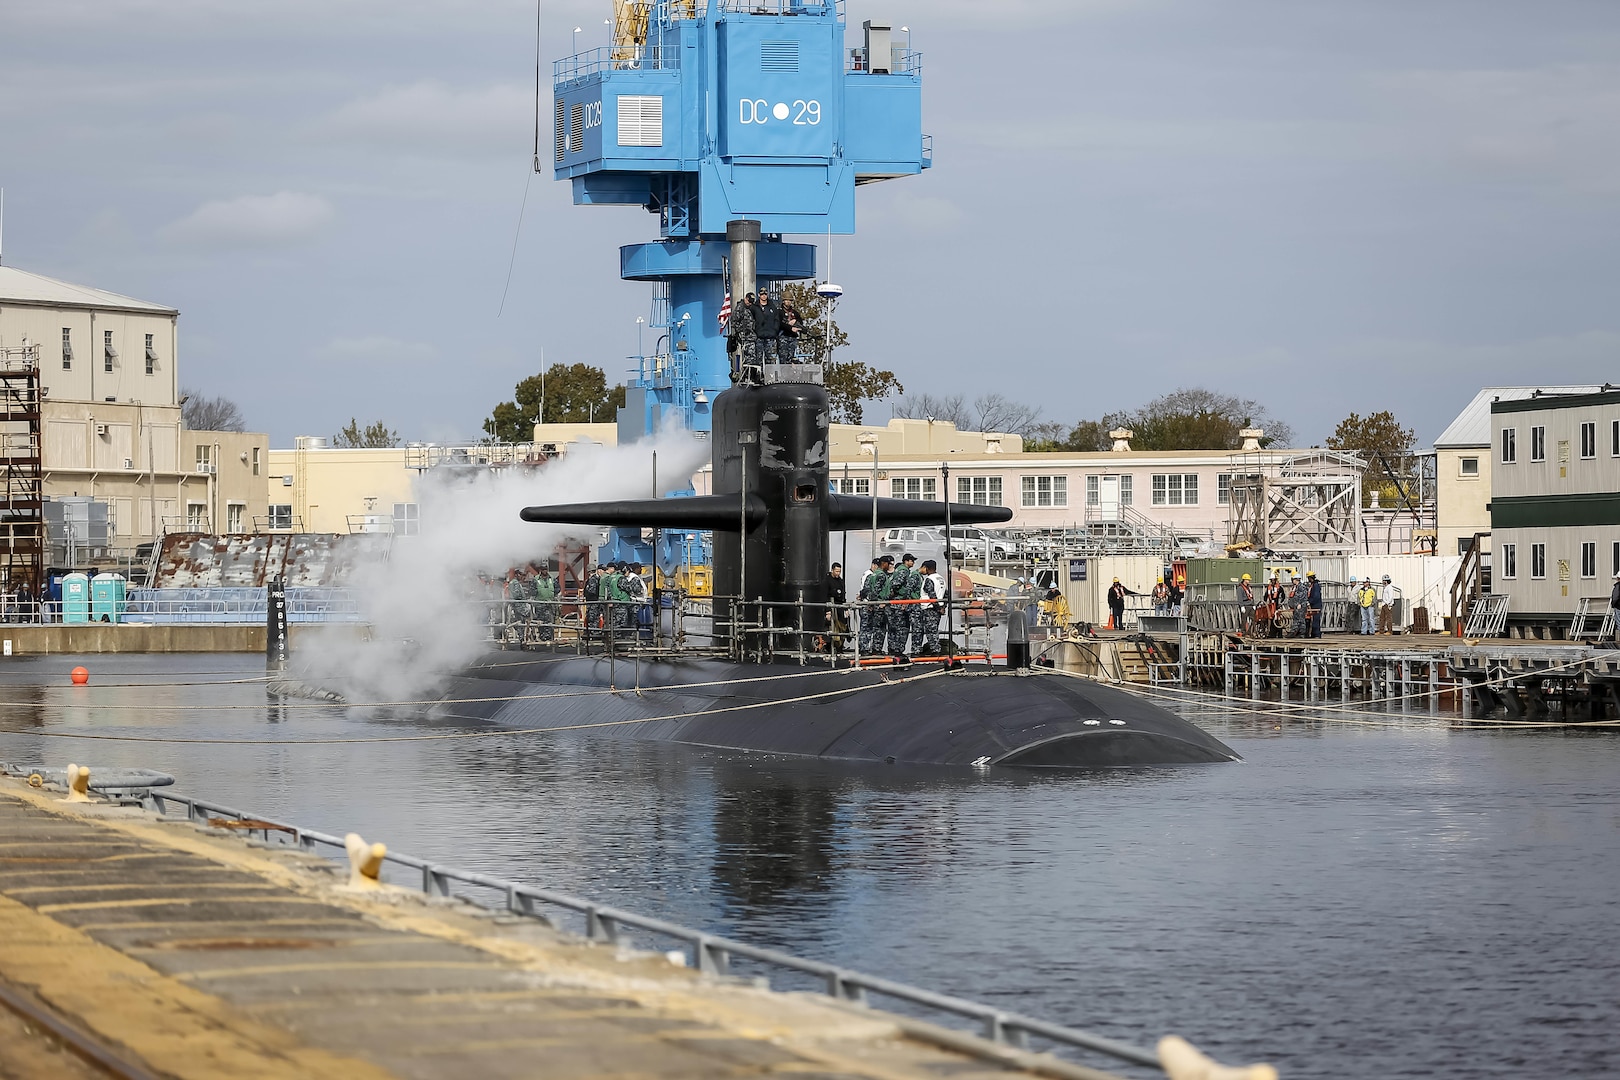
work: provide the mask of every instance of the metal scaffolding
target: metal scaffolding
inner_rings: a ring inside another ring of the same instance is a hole
[[[3,473],[3,500],[0,504],[0,586],[10,592],[22,586],[31,598],[36,595],[43,579],[45,542],[41,449],[41,401],[38,345],[0,348],[0,469]]]
[[[1322,449],[1265,465],[1258,455],[1234,455],[1229,501],[1232,544],[1258,550],[1317,556],[1346,556],[1360,551],[1360,487],[1365,464],[1357,455]]]

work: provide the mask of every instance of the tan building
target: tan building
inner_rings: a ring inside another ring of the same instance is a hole
[[[1491,403],[1522,400],[1545,394],[1593,393],[1603,389],[1597,386],[1484,387],[1434,441],[1436,460],[1436,491],[1437,555],[1463,554],[1478,534],[1491,532],[1490,506],[1493,478]],[[1491,547],[1487,536],[1482,550],[1489,552]]]
[[[254,518],[265,516],[263,471],[269,449],[266,434],[195,432],[183,429],[179,396],[177,310],[0,265],[0,347],[17,352],[37,367],[40,398],[38,456],[46,500],[87,499],[106,505],[107,549],[127,550],[174,530],[225,531],[239,521],[246,532]]]
[[[414,485],[421,466],[426,468],[421,447],[369,449],[332,449],[323,437],[299,436],[292,450],[269,451],[266,530],[335,533],[366,532],[415,533],[417,506]]]

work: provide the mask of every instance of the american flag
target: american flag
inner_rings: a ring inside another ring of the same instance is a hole
[[[731,294],[727,291],[718,315],[718,319],[719,325],[722,331],[726,329],[731,312]]]

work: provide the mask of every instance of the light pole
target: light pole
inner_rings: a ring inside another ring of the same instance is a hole
[[[911,48],[910,31],[909,26],[903,26],[899,29],[906,34],[905,52],[908,58],[911,52]]]
[[[572,32],[572,46],[571,50],[572,54],[576,56],[578,55],[577,43],[577,35],[582,32],[582,27],[576,26]]]
[[[643,330],[645,323],[645,319],[639,315],[635,318],[638,329],[638,358],[644,359]]]

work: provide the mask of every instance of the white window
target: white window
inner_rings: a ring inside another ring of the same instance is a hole
[[[858,478],[839,478],[836,482],[838,494],[867,496],[871,494],[870,479],[865,477]]]
[[[186,502],[186,518],[188,531],[202,531],[206,528],[205,515],[206,504],[202,502]]]
[[[62,332],[62,370],[71,370],[72,366],[73,352],[71,338],[71,328],[63,327]],[[1620,431],[1620,424],[1617,424],[1617,431]]]
[[[1067,477],[1063,475],[1054,476],[1021,476],[1021,502],[1024,507],[1067,507]]]
[[[256,446],[251,449],[251,471],[253,476],[260,475],[261,464],[260,455],[260,448]]]
[[[290,530],[292,526],[292,506],[288,504],[271,504],[268,508],[268,527],[273,530]]]
[[[1580,425],[1580,458],[1585,459],[1596,458],[1596,422],[1585,422]]]
[[[1218,505],[1228,505],[1230,501],[1231,474],[1218,474],[1217,479],[1217,501]]]
[[[1581,549],[1581,577],[1591,579],[1597,576],[1596,542],[1583,542]]]
[[[145,374],[150,375],[155,374],[155,366],[158,358],[154,346],[154,335],[148,332],[144,335],[145,357]]]
[[[244,532],[244,521],[246,504],[239,502],[227,502],[227,518],[226,529],[227,533],[238,534]]]
[[[969,504],[998,506],[1002,505],[1002,478],[998,476],[958,477],[958,501]]]
[[[1516,428],[1503,428],[1501,432],[1501,463],[1516,463]]]
[[[1546,544],[1531,544],[1531,577],[1535,579],[1546,578]]]
[[[656,95],[620,95],[617,100],[618,146],[659,147],[663,145],[663,98]]]
[[[200,444],[195,447],[195,460],[196,466],[195,471],[201,473],[209,473],[213,471],[212,464],[212,446],[207,444]]]
[[[1534,462],[1545,461],[1546,455],[1545,450],[1546,442],[1544,426],[1533,426],[1530,430],[1530,439],[1531,443],[1530,460]]]
[[[1516,578],[1517,569],[1516,564],[1516,544],[1503,544],[1500,549],[1501,555],[1500,576],[1505,579],[1512,579]]]
[[[113,343],[113,334],[112,330],[105,330],[104,335],[104,371],[110,373],[114,371],[114,363],[118,355]]]
[[[417,535],[419,531],[419,506],[415,503],[394,503],[393,508],[393,527],[395,535]]]
[[[1476,457],[1462,457],[1459,462],[1459,472],[1462,477],[1470,477],[1477,478],[1479,475],[1479,459]]]
[[[1129,474],[1121,474],[1119,478],[1119,485],[1120,505],[1130,507],[1133,503],[1133,477]]]
[[[1157,506],[1198,505],[1198,474],[1152,474],[1152,504]]]
[[[1086,506],[1100,506],[1100,477],[1089,474],[1086,478]]]
[[[918,501],[936,501],[936,479],[932,477],[909,477],[891,479],[891,495],[896,498]]]

